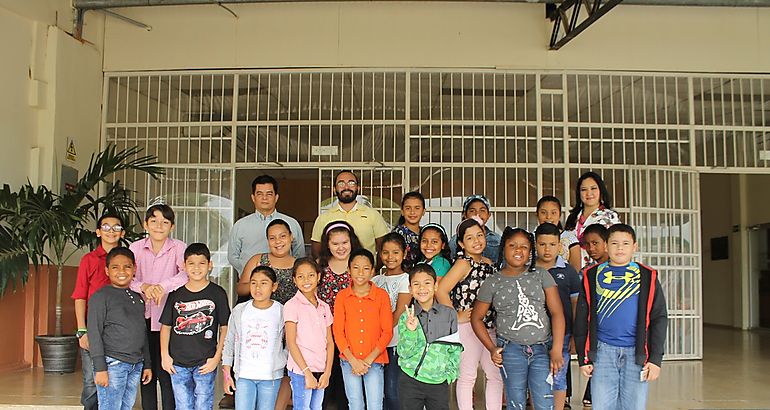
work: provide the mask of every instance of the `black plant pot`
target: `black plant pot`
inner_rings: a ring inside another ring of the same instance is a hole
[[[45,372],[71,373],[74,372],[77,358],[79,345],[78,340],[74,335],[68,335],[58,336],[45,335],[34,337],[40,348],[43,365]]]

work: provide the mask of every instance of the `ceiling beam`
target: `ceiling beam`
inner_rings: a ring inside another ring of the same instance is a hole
[[[551,16],[553,23],[553,28],[549,48],[552,50],[558,50],[590,26],[622,1],[623,0],[566,0],[555,9]],[[585,12],[580,12],[583,7]]]
[[[78,9],[85,10],[91,10],[108,8],[137,7],[172,5],[199,5],[204,4],[217,5],[221,4],[295,2],[314,2],[309,0],[183,0],[73,0],[73,6]],[[746,7],[770,7],[770,0],[626,0],[623,4],[634,5],[669,6]],[[561,2],[557,0],[492,0],[486,1],[472,0],[471,2],[527,3],[541,3],[554,4]]]

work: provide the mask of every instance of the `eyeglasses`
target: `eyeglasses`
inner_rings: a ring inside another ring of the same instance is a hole
[[[113,232],[118,233],[122,232],[124,228],[120,225],[118,224],[111,226],[108,224],[104,224],[100,226],[100,230],[103,232],[108,232],[112,231]]]
[[[355,188],[358,184],[358,182],[354,180],[346,181],[341,181],[343,180],[336,182],[336,186],[341,189],[346,187]]]

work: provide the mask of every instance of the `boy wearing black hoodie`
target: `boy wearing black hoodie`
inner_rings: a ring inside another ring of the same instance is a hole
[[[656,270],[631,260],[637,248],[636,237],[633,228],[625,224],[616,224],[608,229],[608,247],[609,261],[591,266],[584,270],[582,284],[578,301],[574,330],[578,360],[583,375],[591,378],[593,406],[598,409],[645,409],[649,382],[659,377],[667,329],[667,312],[665,299]]]

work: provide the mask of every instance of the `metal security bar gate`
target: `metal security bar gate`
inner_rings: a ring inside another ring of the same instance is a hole
[[[122,147],[137,145],[159,158],[169,172],[158,182],[128,173],[118,176],[137,193],[143,206],[161,198],[179,212],[176,236],[188,242],[203,241],[214,250],[215,276],[232,294],[233,279],[225,257],[227,237],[234,218],[235,168],[318,168],[319,209],[331,205],[333,176],[340,169],[351,168],[361,176],[362,193],[392,224],[398,219],[400,199],[407,190],[421,190],[429,200],[426,221],[440,222],[451,232],[459,221],[462,198],[471,193],[486,193],[493,205],[490,225],[500,232],[506,224],[534,228],[534,207],[539,196],[550,193],[562,199],[566,210],[574,203],[574,181],[589,168],[602,173],[613,197],[613,207],[639,231],[640,259],[660,269],[671,316],[666,358],[698,358],[702,357],[699,193],[698,172],[769,172],[770,149],[766,136],[770,129],[770,77],[651,73],[474,71],[440,70],[225,70],[204,71],[108,73],[105,78],[104,140]]]

